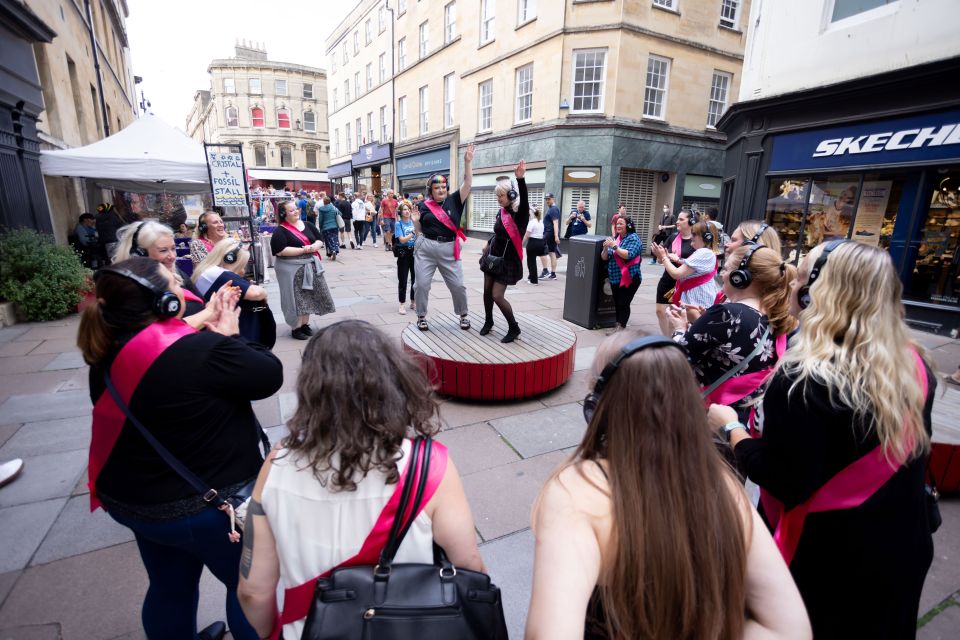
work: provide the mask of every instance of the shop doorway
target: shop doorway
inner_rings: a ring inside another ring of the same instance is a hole
[[[916,259],[906,281],[906,298],[923,302],[960,307],[960,166],[930,172],[933,184],[928,196],[929,208],[925,219],[919,231]]]

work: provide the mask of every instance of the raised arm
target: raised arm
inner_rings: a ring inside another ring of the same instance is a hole
[[[464,155],[464,172],[462,184],[459,190],[461,202],[465,204],[471,190],[472,184],[472,163],[475,151],[475,145],[469,144]]]

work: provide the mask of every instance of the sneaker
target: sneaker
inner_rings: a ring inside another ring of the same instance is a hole
[[[0,464],[0,487],[10,483],[19,476],[23,469],[24,464],[22,459],[16,458]]]
[[[307,340],[311,337],[305,333],[302,329],[302,327],[298,327],[297,329],[292,330],[291,335],[292,338],[298,340]]]
[[[352,249],[356,249],[356,246],[353,240],[351,240],[350,243],[350,248]]]
[[[528,282],[533,285],[538,285],[538,280],[528,279]]]
[[[542,278],[546,278],[549,274],[549,273],[548,269],[544,268],[540,274],[539,277]]]
[[[363,250],[363,246],[361,245],[356,247],[358,251],[359,250]]]
[[[342,249],[345,249],[346,247],[346,245],[342,243],[338,246]]]
[[[557,279],[557,276],[555,272],[551,272],[547,277],[546,275],[546,279],[555,280]]]
[[[406,307],[402,302],[399,307],[399,314],[404,315],[408,314],[407,313]]]

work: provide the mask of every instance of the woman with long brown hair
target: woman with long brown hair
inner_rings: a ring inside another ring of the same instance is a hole
[[[810,630],[801,599],[773,542],[734,475],[715,450],[706,421],[706,413],[683,348],[669,340],[621,330],[599,346],[593,365],[594,387],[583,406],[589,422],[584,438],[569,460],[547,481],[534,508],[533,527],[536,537],[533,589],[526,631],[527,639],[612,638],[624,640],[674,638],[731,640],[741,638],[810,638]]]

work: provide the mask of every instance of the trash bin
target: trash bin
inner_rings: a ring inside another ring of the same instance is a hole
[[[606,264],[600,257],[606,237],[591,235],[579,235],[570,239],[568,243],[566,284],[563,311],[563,319],[589,329],[613,327],[616,323],[615,308]]]

